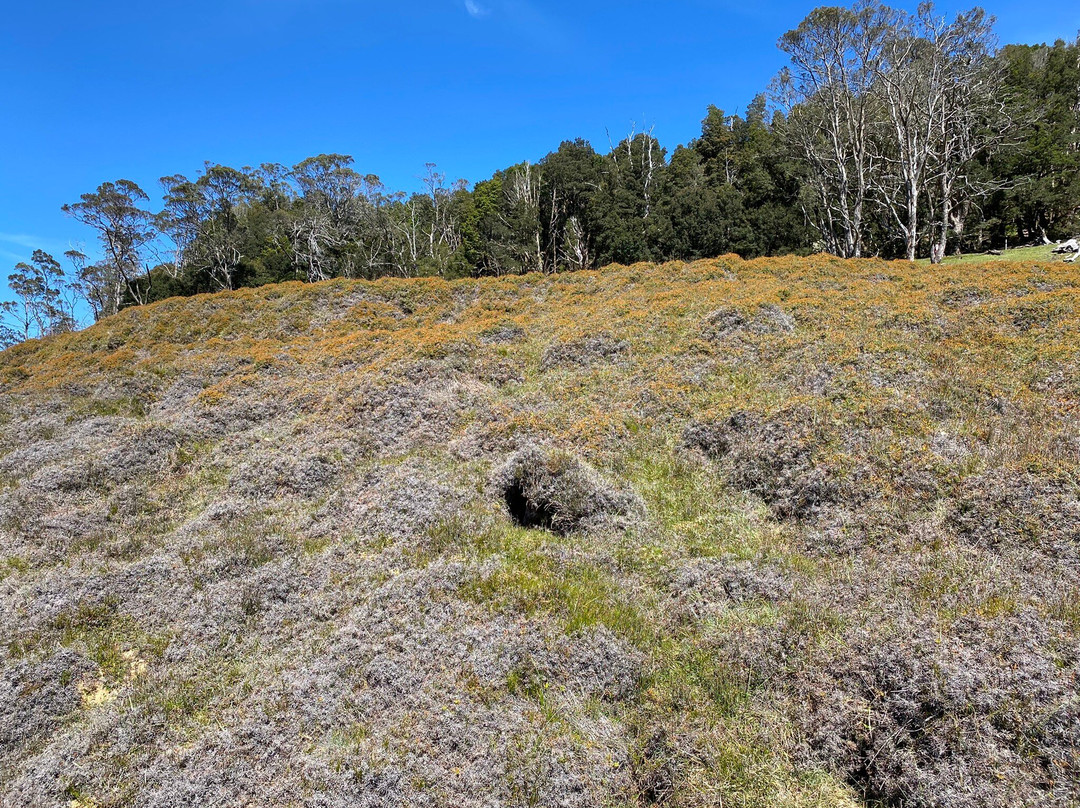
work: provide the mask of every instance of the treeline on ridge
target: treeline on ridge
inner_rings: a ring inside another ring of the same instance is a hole
[[[640,261],[689,260],[732,252],[744,257],[825,251],[841,255],[943,259],[947,251],[976,251],[1003,244],[1064,238],[1080,232],[1080,42],[996,47],[990,18],[978,8],[946,21],[927,3],[912,15],[871,0],[861,0],[851,8],[820,7],[779,41],[791,63],[741,116],[708,107],[699,137],[668,152],[649,131],[632,132],[602,154],[584,139],[568,140],[540,160],[513,165],[470,187],[462,180],[451,182],[429,163],[420,193],[395,192],[340,153],[313,156],[290,168],[277,164],[238,168],[209,163],[195,179],[178,174],[162,178],[163,203],[151,207],[149,194],[130,180],[107,182],[62,209],[97,235],[102,260],[91,262],[78,250],[65,253],[70,269],[40,250],[9,277],[17,300],[4,304],[4,343],[74,328],[85,308],[96,318],[162,298],[294,280],[432,275],[458,277],[573,270]]]

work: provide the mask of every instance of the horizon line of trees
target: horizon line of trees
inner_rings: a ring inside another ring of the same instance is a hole
[[[82,309],[98,320],[123,308],[169,297],[284,281],[433,275],[455,277],[575,270],[636,261],[690,260],[734,252],[746,257],[827,251],[842,257],[877,256],[942,261],[950,247],[956,252],[1073,236],[1080,232],[1080,34],[1072,44],[996,46],[992,18],[978,7],[946,20],[926,2],[912,15],[875,0],[859,0],[851,7],[818,7],[777,43],[791,61],[740,117],[709,106],[699,137],[669,153],[649,131],[633,131],[602,154],[584,139],[568,140],[536,163],[521,162],[469,187],[463,179],[451,182],[429,162],[418,193],[388,190],[376,175],[359,173],[349,155],[319,154],[290,167],[274,163],[240,169],[209,163],[195,179],[178,174],[161,178],[162,204],[152,211],[148,193],[128,179],[105,183],[61,209],[96,233],[103,258],[91,263],[81,251],[67,251],[68,269],[39,249],[8,278],[16,300],[2,304],[0,342],[7,344],[78,327]]]

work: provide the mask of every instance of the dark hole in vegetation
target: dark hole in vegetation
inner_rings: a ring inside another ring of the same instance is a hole
[[[510,514],[515,524],[528,528],[538,528],[550,530],[554,529],[555,515],[552,509],[545,503],[531,502],[527,497],[520,481],[515,480],[504,489],[504,498]]]

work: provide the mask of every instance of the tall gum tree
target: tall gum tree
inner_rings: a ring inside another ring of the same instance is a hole
[[[897,21],[898,13],[876,2],[861,0],[853,8],[825,7],[814,9],[797,28],[787,32],[777,44],[792,60],[772,84],[772,97],[786,113],[785,133],[809,164],[815,203],[806,210],[829,250],[843,257],[860,257],[864,252],[866,204],[880,163],[873,141],[876,99],[873,90],[885,56],[886,43]]]
[[[149,201],[147,194],[133,181],[123,179],[101,184],[95,192],[82,194],[79,202],[63,205],[62,210],[81,223],[96,230],[105,256],[100,277],[102,306],[100,316],[108,316],[117,313],[127,294],[136,304],[144,304],[149,298],[152,282],[145,254],[157,235],[154,215],[141,206]]]
[[[851,8],[826,7],[815,9],[797,28],[784,35],[779,44],[792,60],[774,83],[773,94],[787,112],[784,132],[796,154],[806,163],[813,195],[805,213],[817,228],[826,249],[844,257],[862,256],[873,231],[884,231],[886,239],[903,241],[905,256],[913,261],[921,243],[928,243],[932,262],[942,261],[950,235],[960,242],[971,205],[991,189],[975,162],[999,145],[1010,127],[1000,92],[1002,74],[994,57],[993,19],[977,7],[950,20],[937,15],[931,2],[922,3],[913,16],[873,0],[861,0]]]

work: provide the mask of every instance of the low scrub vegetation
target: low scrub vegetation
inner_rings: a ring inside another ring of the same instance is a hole
[[[0,353],[0,804],[11,805],[611,806],[878,807],[1075,806],[1080,799],[1080,501],[1078,269],[1063,264],[954,262],[939,266],[819,257],[743,261],[733,258],[478,280],[419,279],[281,284],[128,308],[84,331],[27,342]]]

